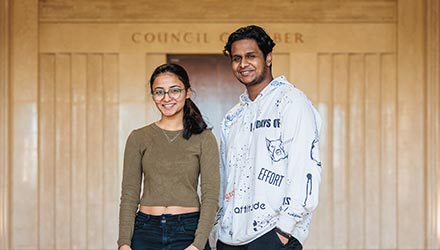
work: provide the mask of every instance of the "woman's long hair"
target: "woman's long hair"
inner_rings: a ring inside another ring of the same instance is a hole
[[[184,131],[183,129],[183,137],[188,140],[192,134],[199,134],[203,132],[203,130],[207,128],[207,125],[199,109],[193,101],[189,97],[185,101],[184,109],[183,122]],[[171,73],[178,77],[178,78],[184,85],[186,91],[191,87],[188,75],[185,69],[181,66],[177,64],[170,63],[168,64],[164,64],[157,67],[152,74],[150,80],[150,90],[153,91],[152,86],[154,81],[160,74],[167,73]]]

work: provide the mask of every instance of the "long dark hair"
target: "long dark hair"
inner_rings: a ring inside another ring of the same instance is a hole
[[[208,127],[199,109],[193,101],[188,97],[185,102],[184,108],[183,123],[184,130],[183,131],[183,137],[188,140],[192,134],[200,134]],[[150,90],[153,91],[152,87],[155,79],[161,74],[166,73],[170,73],[175,75],[184,85],[186,91],[191,87],[188,75],[185,69],[181,66],[177,64],[170,63],[164,64],[157,67],[152,74],[150,80]]]

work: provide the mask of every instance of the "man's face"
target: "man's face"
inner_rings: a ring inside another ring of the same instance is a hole
[[[245,39],[233,42],[231,48],[231,63],[233,72],[236,78],[247,87],[249,87],[267,81],[269,72],[269,67],[271,63],[271,52],[267,56],[265,61],[263,53],[259,48],[255,40],[251,39]]]

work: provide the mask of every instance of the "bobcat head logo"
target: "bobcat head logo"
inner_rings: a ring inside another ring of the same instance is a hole
[[[273,162],[278,162],[283,159],[287,158],[288,156],[287,152],[284,150],[284,146],[280,135],[280,139],[270,140],[266,138],[266,146],[269,152],[270,157]]]

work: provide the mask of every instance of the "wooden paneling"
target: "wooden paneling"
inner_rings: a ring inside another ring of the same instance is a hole
[[[380,92],[381,94],[381,125],[380,129],[382,144],[381,142],[380,175],[380,180],[381,190],[380,203],[383,209],[380,209],[380,216],[381,220],[379,225],[380,229],[380,235],[387,235],[380,238],[380,244],[383,249],[393,249],[397,248],[397,229],[398,225],[397,216],[397,209],[398,205],[397,194],[397,174],[398,168],[397,161],[398,157],[397,144],[397,74],[396,55],[391,53],[381,55],[381,68],[380,72],[381,88]]]
[[[366,166],[366,156],[364,151],[366,144],[365,132],[366,122],[365,100],[367,99],[365,81],[366,76],[365,67],[365,55],[361,54],[348,54],[348,79],[349,83],[348,98],[348,127],[349,131],[348,136],[348,147],[350,151],[348,158],[348,204],[349,208],[348,215],[348,249],[363,249],[365,245],[365,234],[367,221],[356,218],[363,218],[365,214],[367,205],[365,197],[368,194],[365,192],[366,178],[365,172]]]
[[[330,163],[334,160],[331,143],[333,142],[333,135],[332,131],[334,126],[332,113],[333,107],[333,96],[332,77],[332,57],[328,54],[321,54],[317,56],[317,72],[317,95],[319,102],[315,102],[322,118],[322,125],[320,139],[320,144],[321,162],[323,163],[322,174],[322,180],[320,188],[320,198],[318,210],[314,215],[314,219],[312,223],[311,236],[316,238],[315,242],[311,240],[307,242],[312,245],[316,245],[316,249],[332,249],[335,242],[333,233],[335,222],[334,217],[335,205],[333,201],[334,197],[333,193],[334,177],[335,174]],[[325,206],[325,210],[320,208]]]
[[[40,21],[45,22],[149,22],[155,23],[160,22],[226,22],[230,23],[239,22],[270,22],[274,23],[313,22],[357,22],[361,23],[384,22],[395,22],[397,0],[304,0],[287,1],[283,0],[257,1],[251,2],[242,0],[234,1],[207,1],[187,0],[184,4],[178,0],[159,1],[149,0],[116,1],[110,0],[97,0],[93,1],[83,0],[39,0]]]
[[[54,237],[56,229],[55,224],[55,205],[54,201],[55,197],[55,139],[55,78],[53,72],[55,72],[55,55],[41,55],[39,65],[40,76],[39,83],[39,141],[40,145],[39,150],[39,188],[39,221],[45,221],[39,225],[39,241],[40,247],[55,248],[55,242],[56,238]]]
[[[10,40],[9,31],[9,0],[0,0],[0,249],[5,249],[9,248],[9,227],[8,229],[9,221],[9,193],[10,189],[9,162],[9,132],[9,87],[9,38]]]
[[[104,110],[103,102],[104,98],[102,94],[104,89],[103,84],[103,77],[102,70],[103,64],[101,55],[97,54],[93,54],[89,56],[87,63],[87,78],[88,82],[87,87],[88,100],[86,112],[86,119],[87,136],[85,145],[87,149],[87,176],[85,184],[87,187],[87,239],[90,248],[102,248],[103,244],[103,218],[102,214],[103,206],[103,161],[103,133],[102,129],[104,125],[103,108]]]
[[[320,205],[312,223],[311,239],[306,244],[307,248],[314,249],[395,249],[397,243],[396,232],[397,225],[396,220],[397,195],[395,186],[397,181],[396,168],[396,117],[395,112],[397,99],[396,70],[396,54],[320,53],[317,57],[317,74],[318,84],[316,104],[324,121],[321,133],[321,159],[323,163],[323,181],[321,187]]]
[[[348,66],[348,54],[333,54],[332,58],[331,73],[330,78],[332,90],[332,108],[331,112],[333,123],[331,132],[333,135],[330,145],[333,156],[332,161],[328,162],[331,166],[333,173],[333,187],[332,185],[334,209],[333,215],[335,223],[333,228],[334,240],[333,248],[342,249],[347,249],[348,237],[348,219],[347,215],[349,210],[347,192],[348,194],[348,164],[347,159],[349,155],[347,142],[348,136],[348,102],[348,76],[347,72]]]
[[[71,65],[72,66],[71,73],[72,84],[71,95],[72,93],[71,122],[72,142],[71,147],[72,151],[71,164],[71,178],[72,197],[71,210],[75,212],[75,216],[71,223],[71,249],[87,249],[87,207],[87,184],[86,186],[88,164],[87,166],[87,148],[85,144],[87,137],[86,119],[87,115],[86,109],[87,105],[87,54],[72,54]]]
[[[71,72],[70,55],[66,54],[59,54],[55,56],[55,91],[54,102],[55,120],[54,134],[55,140],[55,149],[52,153],[55,158],[54,166],[55,190],[55,194],[53,203],[55,206],[55,245],[57,249],[66,249],[70,248],[70,239],[71,233],[70,226],[65,225],[71,225],[72,214],[71,207],[71,157],[71,126]]]
[[[382,188],[380,185],[380,181],[381,129],[381,124],[380,99],[381,95],[380,82],[380,59],[379,55],[366,54],[365,59],[365,105],[364,109],[365,113],[365,118],[364,122],[365,128],[365,143],[364,147],[365,153],[365,166],[364,170],[365,182],[365,189],[364,198],[367,202],[364,216],[366,220],[365,223],[365,248],[370,249],[379,249],[380,247],[380,218],[380,210],[385,208],[381,207],[380,200],[380,192]]]
[[[40,54],[40,60],[39,115],[40,167],[40,221],[46,221],[40,224],[40,248],[67,249],[110,249],[114,247],[117,236],[119,189],[119,172],[118,141],[119,101],[118,56],[114,54],[79,54],[62,53],[58,54]]]
[[[416,221],[421,222],[426,221],[426,161],[426,136],[425,132],[426,110],[426,79],[424,75],[425,56],[424,52],[425,34],[425,23],[423,14],[425,1],[400,0],[398,10],[398,55],[397,75],[398,79],[397,94],[397,150],[398,154],[397,163],[399,167],[397,173],[397,192],[398,206],[397,210],[398,232],[398,248],[413,249],[420,249],[426,247],[426,223],[413,223]]]
[[[427,0],[427,51],[427,77],[427,146],[427,190],[428,194],[427,199],[427,235],[439,235],[440,229],[440,214],[439,210],[440,206],[440,120],[440,1],[436,0]],[[428,237],[427,247],[431,249],[436,249],[440,248],[439,237]]]
[[[104,86],[103,95],[104,99],[103,122],[103,165],[102,173],[103,177],[103,207],[102,212],[103,220],[103,248],[108,249],[114,248],[114,241],[118,236],[118,230],[119,214],[118,206],[120,198],[119,165],[119,143],[118,139],[119,129],[119,78],[118,69],[119,65],[118,56],[111,54],[105,54],[103,57],[103,70],[102,70]]]
[[[39,202],[38,183],[38,99],[38,8],[38,0],[16,0],[10,2],[10,19],[11,23],[10,30],[10,78],[10,122],[9,139],[10,161],[9,165],[10,177],[10,213],[8,229],[10,229],[10,249],[33,249],[38,248],[38,206]]]

